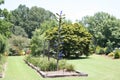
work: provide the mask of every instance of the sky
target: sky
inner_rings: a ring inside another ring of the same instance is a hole
[[[7,8],[10,12],[10,10],[14,10],[15,9],[21,4],[25,5],[30,8],[33,6],[36,6],[41,7],[54,13],[54,14],[56,13],[60,13],[60,11],[62,11],[64,15],[65,13],[66,17],[65,15],[66,19],[69,19],[73,21],[77,20],[81,20],[84,16],[88,16],[86,15],[92,16],[97,12],[102,12],[100,11],[106,12],[120,19],[120,0],[5,0],[5,3],[1,5],[0,4],[0,8]]]

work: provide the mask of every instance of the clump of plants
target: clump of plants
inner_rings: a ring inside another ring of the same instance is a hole
[[[12,36],[9,40],[9,54],[10,56],[14,56],[18,55],[16,56],[20,55],[18,56],[25,55],[25,51],[28,47],[30,42],[29,39],[21,36],[17,36],[13,35]]]
[[[35,66],[40,68],[40,70],[45,71],[55,71],[57,68],[56,59],[52,58],[49,59],[49,61],[47,57],[33,57],[29,56],[25,58],[26,61],[34,65]],[[71,64],[69,64],[65,61],[67,60],[60,60],[59,63],[59,70],[64,70],[64,69],[68,71],[74,71],[74,66]]]
[[[95,53],[98,54],[104,54],[104,48],[103,48],[99,46],[97,46],[95,50]]]
[[[119,50],[118,48],[114,50],[114,58],[116,59],[120,58],[120,48]]]
[[[113,52],[111,52],[107,55],[110,57],[114,57],[115,53]]]
[[[112,51],[114,52],[111,52],[107,55],[110,57],[114,57],[112,58],[116,59],[120,58],[120,49],[118,48],[114,48],[116,49]]]

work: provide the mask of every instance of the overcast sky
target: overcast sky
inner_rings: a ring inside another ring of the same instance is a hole
[[[81,18],[87,15],[92,15],[97,12],[104,11],[102,12],[106,12],[118,18],[120,18],[120,0],[5,0],[5,4],[2,4],[0,7],[1,8],[7,8],[9,10],[13,10],[17,8],[20,4],[24,4],[28,7],[36,6],[46,8],[44,9],[49,10],[54,13],[60,13],[58,12],[63,11],[64,14],[66,14],[66,18],[71,20],[74,21],[77,19],[79,20],[83,19]]]

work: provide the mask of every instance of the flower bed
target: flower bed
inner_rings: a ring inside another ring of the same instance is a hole
[[[57,77],[61,77],[74,76],[88,76],[88,74],[82,73],[78,71],[74,70],[74,69],[72,66],[70,67],[71,66],[67,67],[63,66],[63,63],[62,66],[61,65],[58,71],[54,70],[51,68],[51,70],[46,70],[48,69],[44,70],[41,70],[41,68],[39,66],[35,65],[28,60],[26,58],[25,62],[31,67],[37,71],[41,76],[45,78],[49,77],[52,78]],[[63,61],[61,62],[64,63],[65,66],[67,64]],[[38,61],[40,60],[35,60]],[[46,62],[45,60],[44,63]],[[37,64],[36,61],[35,63]],[[32,61],[34,61],[33,59]],[[38,65],[40,65],[39,63]],[[60,62],[60,64],[61,64],[61,63]],[[42,64],[41,65],[42,67]],[[49,67],[50,67],[50,66],[49,65]],[[53,68],[54,68],[54,67],[53,66]],[[67,70],[67,68],[68,68],[68,69]]]

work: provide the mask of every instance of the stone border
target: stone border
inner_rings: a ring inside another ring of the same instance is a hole
[[[37,67],[30,63],[26,61],[25,61],[27,65],[34,69],[44,78],[50,78],[61,77],[65,77],[76,76],[80,77],[78,76],[87,76],[89,75],[78,71],[73,71],[77,74],[72,73],[74,74],[48,74],[43,71],[42,71]]]

